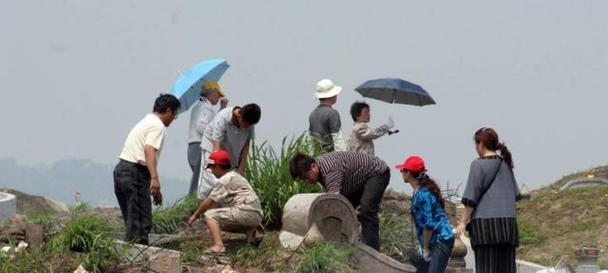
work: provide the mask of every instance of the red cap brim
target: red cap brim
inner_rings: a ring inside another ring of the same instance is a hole
[[[395,168],[399,170],[401,170],[405,169],[405,163],[403,163],[395,165]]]

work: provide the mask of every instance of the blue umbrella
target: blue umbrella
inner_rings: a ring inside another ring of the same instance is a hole
[[[428,92],[418,85],[401,79],[389,78],[381,78],[383,79],[368,80],[355,89],[358,92],[363,96],[391,103],[415,105],[420,106],[432,104],[435,104],[435,102]]]
[[[218,81],[227,69],[229,66],[226,60],[222,59],[213,59],[204,61],[196,65],[181,75],[170,89],[170,93],[178,98],[181,104],[178,114],[184,112],[198,100],[200,96],[202,84],[206,81]]]

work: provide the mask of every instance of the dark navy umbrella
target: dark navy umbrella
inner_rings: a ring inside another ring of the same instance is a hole
[[[401,79],[391,78],[381,78],[383,79],[368,80],[355,89],[358,92],[363,96],[383,101],[390,103],[403,104],[423,106],[423,105],[436,104],[432,97],[428,93],[428,92],[418,85]]]

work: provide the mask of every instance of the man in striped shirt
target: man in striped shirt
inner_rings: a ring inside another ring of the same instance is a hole
[[[293,178],[299,178],[308,183],[319,183],[325,188],[326,192],[343,194],[352,204],[355,208],[360,207],[360,212],[358,217],[362,227],[362,242],[379,251],[379,231],[378,210],[385,190],[390,180],[390,170],[386,163],[377,157],[372,155],[352,152],[330,152],[314,159],[309,156],[299,153],[294,156],[290,163],[290,171]]]

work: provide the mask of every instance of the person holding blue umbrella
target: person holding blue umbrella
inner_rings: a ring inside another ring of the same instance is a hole
[[[203,83],[199,100],[196,102],[192,108],[189,128],[188,145],[188,160],[190,167],[193,172],[190,185],[189,192],[191,194],[197,191],[201,165],[200,167],[202,151],[200,147],[203,135],[205,129],[218,112],[217,104],[220,103],[220,110],[225,108],[228,102],[228,101],[218,83],[214,81],[207,81]]]
[[[195,65],[180,76],[170,89],[170,94],[174,95],[179,100],[181,107],[178,111],[179,115],[192,107],[188,140],[188,161],[193,173],[189,190],[190,193],[194,192],[197,188],[200,173],[201,151],[200,144],[203,137],[203,133],[208,124],[214,117],[218,110],[215,106],[219,100],[222,104],[221,109],[225,108],[227,101],[224,97],[222,91],[217,83],[229,66],[225,59],[209,59]]]

